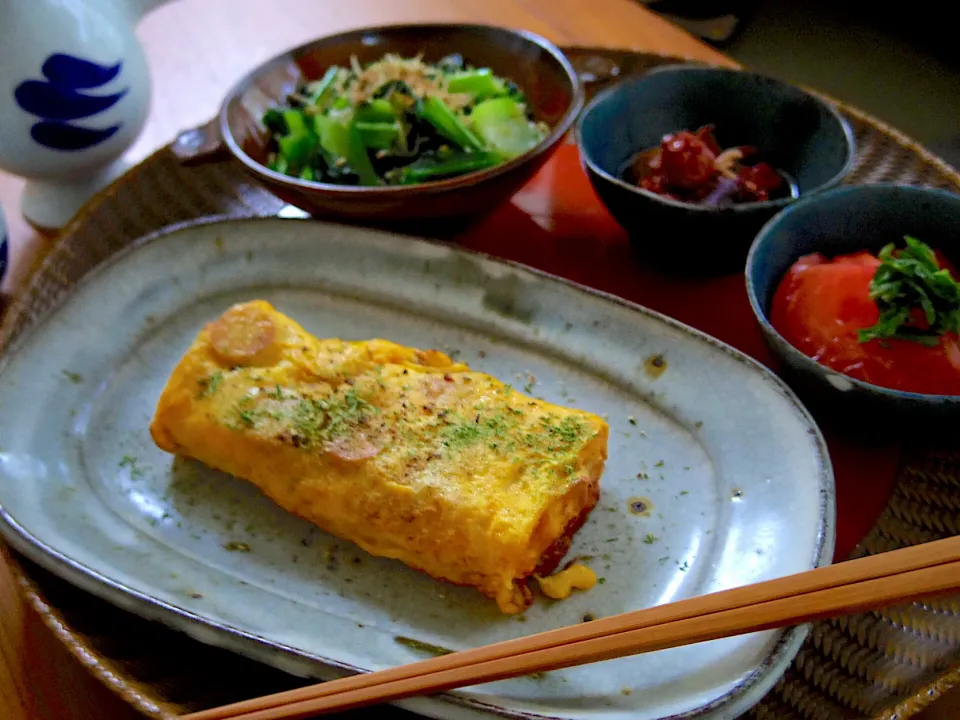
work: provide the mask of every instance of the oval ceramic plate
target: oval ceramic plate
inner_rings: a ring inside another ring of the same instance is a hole
[[[786,387],[764,368],[727,346],[660,315],[542,274],[443,245],[361,229],[300,220],[269,219],[202,223],[177,228],[144,241],[91,274],[70,297],[7,356],[0,373],[0,528],[13,546],[52,571],[121,607],[301,676],[325,677],[421,660],[424,644],[457,650],[810,569],[832,557],[834,512],[833,481],[825,446],[811,418]],[[505,616],[475,591],[440,583],[392,561],[375,558],[281,511],[246,483],[165,454],[153,445],[146,429],[165,379],[198,330],[232,303],[257,297],[267,299],[320,337],[385,338],[415,346],[440,348],[535,395],[608,416],[611,427],[608,464],[601,482],[601,501],[570,550],[597,570],[602,583],[563,602],[540,599],[522,616]],[[734,718],[761,698],[784,670],[803,640],[804,629],[761,633],[471,688],[444,696],[404,701],[404,707],[435,717],[594,718]]]

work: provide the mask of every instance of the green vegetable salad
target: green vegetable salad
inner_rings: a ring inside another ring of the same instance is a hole
[[[307,83],[287,98],[286,105],[268,110],[262,119],[271,134],[269,166],[274,171],[307,180],[346,185],[409,185],[453,177],[495,166],[522,154],[539,143],[550,129],[531,118],[524,95],[516,85],[485,68],[472,68],[458,55],[449,56],[434,64],[424,62],[421,57],[405,58],[390,54],[363,68],[353,56],[349,68],[332,66],[319,81]]]

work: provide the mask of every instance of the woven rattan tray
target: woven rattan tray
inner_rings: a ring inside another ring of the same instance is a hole
[[[960,597],[816,623],[789,672],[750,715],[759,720],[836,720],[852,718],[900,719],[913,715],[960,679]],[[206,646],[162,626],[137,618],[77,589],[0,547],[7,555],[25,597],[63,644],[101,681],[146,715],[161,718],[300,685],[300,680],[225,651]],[[157,152],[91,201],[65,231],[18,298],[9,305],[0,325],[0,348],[6,345],[40,318],[93,267],[136,238],[168,225],[210,215],[237,216],[276,215],[285,205],[246,177],[239,164],[228,160],[184,167],[168,147]],[[960,446],[953,448],[910,448],[903,453],[890,497],[879,518],[852,554],[871,554],[960,533]],[[895,182],[940,187],[960,192],[960,174],[908,138],[859,111],[840,105],[855,130],[859,152],[850,183]],[[678,60],[643,54],[576,48],[567,50],[593,92],[610,80]],[[413,716],[394,708],[373,708],[348,717],[397,718]]]

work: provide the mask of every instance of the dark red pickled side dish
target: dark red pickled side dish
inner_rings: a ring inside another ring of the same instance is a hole
[[[700,129],[696,134],[685,131],[666,136],[662,141],[659,153],[659,166],[654,175],[645,177],[640,184],[651,184],[655,181],[661,183],[666,187],[692,191],[701,190],[713,179],[716,173],[716,157],[720,154],[720,150],[709,129]],[[649,166],[654,168],[656,160],[652,157]]]
[[[744,146],[722,150],[714,137],[713,126],[707,125],[694,132],[682,131],[665,136],[659,147],[640,152],[633,159],[628,170],[629,179],[643,189],[680,201],[716,205],[728,202],[740,203],[764,201],[785,195],[787,188],[784,178],[765,161],[747,165],[742,162],[757,154],[756,148]]]
[[[880,311],[868,291],[881,260],[868,252],[864,251],[828,259],[820,253],[804,256],[794,263],[778,287],[773,300],[770,317],[772,325],[791,344],[812,359],[847,376],[894,390],[927,394],[960,395],[960,340],[955,333],[943,334],[934,346],[901,339],[876,339],[860,342],[857,331],[876,325]],[[940,253],[936,253],[941,267],[953,269]],[[916,327],[923,328],[923,315],[917,311]]]

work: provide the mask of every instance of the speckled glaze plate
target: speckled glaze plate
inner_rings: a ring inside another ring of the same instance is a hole
[[[407,639],[451,649],[461,649],[809,569],[831,558],[834,534],[833,477],[822,438],[808,414],[784,385],[760,365],[726,345],[661,315],[534,271],[440,244],[361,229],[301,220],[264,219],[194,223],[152,237],[101,266],[7,355],[0,371],[0,529],[13,546],[54,573],[133,612],[301,676],[323,677],[402,664],[423,656]],[[587,558],[604,582],[562,603],[539,600],[523,616],[505,616],[475,591],[439,583],[395,562],[375,558],[282,512],[247,484],[155,449],[146,428],[168,373],[200,327],[235,301],[264,297],[319,336],[381,337],[416,346],[441,348],[538,396],[609,416],[612,432],[600,503],[570,553]],[[787,667],[803,640],[805,628],[757,634],[477,687],[453,694],[406,701],[403,706],[433,717],[611,718],[734,718],[760,699]]]

